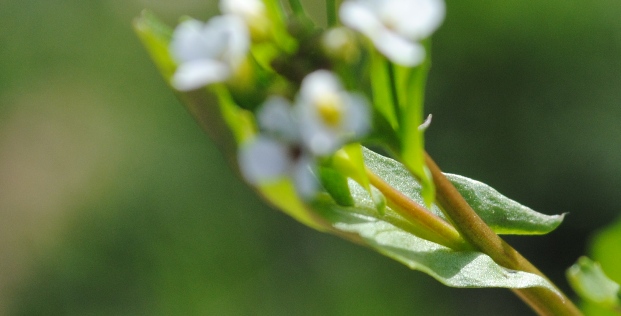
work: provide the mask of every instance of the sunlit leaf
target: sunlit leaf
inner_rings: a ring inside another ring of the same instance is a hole
[[[440,245],[415,236],[409,232],[410,224],[388,209],[383,217],[379,215],[370,199],[361,196],[367,192],[361,188],[353,192],[357,203],[355,207],[342,207],[331,201],[318,202],[314,206],[315,210],[335,228],[342,232],[358,235],[363,243],[379,252],[404,264],[412,269],[418,270],[428,274],[444,284],[453,287],[499,287],[510,288],[545,287],[555,292],[553,287],[543,278],[534,274],[506,269],[498,265],[488,256],[480,252],[468,251],[457,252]],[[357,186],[354,181],[349,181],[353,186]]]
[[[540,286],[556,291],[552,285],[542,277],[525,272],[509,270],[496,264],[488,255],[474,251],[455,251],[435,243],[415,236],[417,228],[388,207],[383,215],[377,211],[375,203],[367,191],[354,181],[349,180],[351,192],[356,204],[352,207],[341,206],[329,199],[321,199],[312,204],[314,211],[345,236],[358,236],[357,242],[361,242],[381,253],[398,261],[413,269],[419,270],[430,275],[446,285],[454,287],[492,287],[523,288]],[[421,201],[420,187],[409,172],[401,164],[365,149],[364,154],[367,166],[391,185],[417,201]],[[509,222],[510,226],[521,226],[520,222]]]
[[[445,174],[448,178],[482,219],[498,234],[534,235],[547,233],[559,226],[565,215],[545,215],[534,211],[506,197],[487,185],[472,179],[452,174]],[[421,187],[404,166],[396,161],[377,154],[369,150],[364,151],[367,166],[386,181],[403,193],[422,205]],[[444,218],[444,214],[434,205],[431,210],[437,215]]]
[[[546,234],[557,228],[563,221],[565,214],[557,215],[547,215],[539,213],[506,197],[491,187],[481,182],[457,175],[451,174],[445,174],[470,205],[497,234],[534,235]]]

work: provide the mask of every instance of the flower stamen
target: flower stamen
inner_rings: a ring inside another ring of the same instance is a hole
[[[342,120],[343,108],[342,103],[338,95],[331,93],[327,93],[317,97],[316,105],[317,107],[318,113],[327,126],[334,127],[338,126]]]

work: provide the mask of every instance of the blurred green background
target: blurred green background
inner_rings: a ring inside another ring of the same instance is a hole
[[[176,0],[0,0],[0,315],[523,315],[531,313],[508,289],[452,289],[369,250],[314,231],[265,206],[229,170],[219,153],[168,89],[130,28],[132,18],[147,7],[171,25],[185,13],[204,20],[215,13],[216,1]],[[507,238],[566,291],[564,272],[581,254],[593,253],[610,275],[621,282],[621,224],[605,232],[591,251],[594,234],[618,219],[621,200],[621,2],[612,0],[503,0],[450,0],[446,22],[435,37],[426,111],[435,116],[427,137],[427,148],[444,170],[484,181],[508,196],[546,214],[570,213],[562,227],[548,236]],[[310,2],[312,12],[320,13],[322,1]]]

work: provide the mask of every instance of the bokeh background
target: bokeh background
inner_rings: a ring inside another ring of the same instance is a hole
[[[0,315],[527,315],[532,312],[506,289],[452,289],[362,247],[313,231],[263,204],[232,173],[217,150],[167,88],[131,29],[131,20],[145,7],[173,25],[182,14],[205,19],[216,12],[217,1],[175,0],[0,0]],[[614,0],[502,0],[449,0],[447,20],[435,37],[426,111],[435,116],[427,137],[427,148],[444,170],[484,181],[508,196],[546,214],[570,213],[561,227],[548,236],[507,238],[566,291],[564,272],[581,254],[591,253],[617,281],[621,281],[621,226],[618,222],[621,200],[621,2]],[[307,1],[310,10],[319,16],[322,1]]]

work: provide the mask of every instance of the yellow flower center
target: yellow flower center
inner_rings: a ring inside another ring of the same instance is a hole
[[[329,126],[334,127],[338,126],[342,118],[342,104],[340,99],[338,95],[333,93],[327,93],[323,95],[318,97],[316,104],[319,114],[322,120]]]

